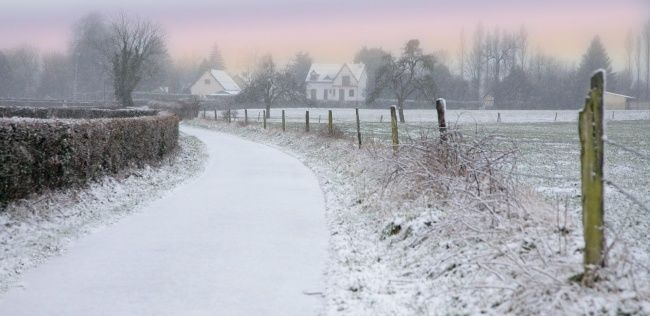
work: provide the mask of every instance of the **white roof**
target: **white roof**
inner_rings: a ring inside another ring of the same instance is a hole
[[[317,64],[312,64],[305,80],[308,81],[333,81],[345,65],[347,65],[357,80],[359,80],[365,68],[365,64]],[[311,75],[314,71],[318,76],[316,80],[311,80]]]
[[[241,89],[237,84],[225,71],[221,70],[212,69],[210,72],[211,74],[218,83],[223,87],[225,91],[230,92],[237,92],[241,91]]]
[[[309,71],[307,76],[306,81],[333,81],[336,76],[340,70],[342,66],[341,64],[312,64]],[[318,76],[316,80],[311,80],[311,73],[316,73]]]
[[[605,94],[611,94],[609,95],[619,96],[630,99],[635,99],[635,97],[625,95],[611,92],[607,91],[606,90]]]
[[[358,64],[347,64],[347,65],[357,80],[361,80],[361,76],[365,68],[365,65],[360,63]]]

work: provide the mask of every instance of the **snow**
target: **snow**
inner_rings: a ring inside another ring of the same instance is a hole
[[[253,122],[248,128],[207,120],[195,120],[194,124],[234,134],[277,147],[295,155],[315,172],[325,193],[330,239],[326,286],[326,315],[523,314],[527,315],[620,314],[650,314],[650,271],[647,267],[648,253],[640,235],[647,231],[648,215],[635,217],[643,223],[632,231],[614,231],[609,266],[601,271],[603,279],[593,288],[585,288],[569,280],[582,271],[582,232],[580,212],[572,206],[556,205],[527,186],[527,180],[521,183],[521,209],[503,210],[493,216],[461,200],[413,195],[408,183],[386,188],[386,175],[391,169],[377,154],[381,146],[358,150],[354,140],[325,138],[324,134],[289,131],[283,134],[277,127],[264,130]],[[536,129],[552,132],[545,124],[539,124],[528,131],[529,137],[545,136]],[[499,126],[521,132],[527,125],[504,124]],[[620,216],[613,211],[608,217],[617,222]],[[396,226],[401,228],[394,234],[386,233]],[[564,136],[564,124],[556,136]],[[566,127],[568,133],[575,134],[575,128]],[[546,160],[536,158],[538,164]]]
[[[503,123],[535,123],[558,122],[577,122],[579,110],[475,110],[457,110],[447,109],[447,123],[451,126],[457,124],[496,123],[499,112]],[[309,109],[312,122],[320,117],[326,121],[329,110],[333,110],[334,122],[346,122],[351,123],[356,121],[355,108],[283,108],[279,107],[271,109],[271,122],[281,121],[281,110],[285,110],[286,119],[290,122],[304,122],[305,111]],[[617,121],[650,119],[650,110],[606,110],[604,118],[609,121],[613,119]],[[434,104],[431,109],[410,109],[405,111],[405,118],[407,123],[421,123],[438,122]],[[361,123],[390,122],[390,114],[388,106],[386,109],[359,109]],[[251,118],[264,110],[262,109],[247,109]],[[557,112],[557,121],[555,117]]]
[[[37,268],[24,274],[20,287],[12,287],[0,301],[0,315],[39,315],[44,314],[67,315],[205,315],[314,315],[322,309],[323,275],[327,252],[327,234],[324,216],[324,199],[316,177],[297,160],[275,149],[231,136],[184,126],[181,131],[197,137],[206,144],[209,156],[205,170],[199,177],[183,184],[138,212],[113,225],[77,241],[61,256],[49,260]]]
[[[221,70],[212,69],[210,72],[213,77],[219,82],[224,89],[226,91],[230,93],[237,92],[241,91],[241,89],[231,77],[225,71]]]

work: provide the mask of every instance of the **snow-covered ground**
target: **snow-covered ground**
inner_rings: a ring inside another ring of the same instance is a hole
[[[447,120],[451,123],[489,123],[496,122],[499,114],[503,123],[563,122],[576,122],[578,117],[578,110],[447,110]],[[281,111],[285,110],[286,119],[290,122],[305,122],[305,111],[309,110],[311,123],[318,122],[320,117],[321,122],[327,122],[328,110],[332,110],[334,122],[355,122],[356,118],[355,110],[348,108],[337,108],[333,109],[321,108],[271,108],[271,121],[278,122],[281,118]],[[650,119],[650,111],[646,110],[607,110],[604,117],[608,120],[629,120]],[[437,115],[435,109],[428,110],[418,109],[406,109],[405,114],[406,121],[411,123],[426,122],[437,122]],[[367,123],[390,122],[390,116],[389,109],[360,109],[360,121]],[[260,120],[263,109],[248,109],[249,120],[255,121]],[[243,120],[244,110],[238,110],[238,117]],[[214,117],[213,112],[207,111],[205,116],[209,118]]]
[[[610,232],[609,266],[602,271],[601,279],[594,288],[585,288],[570,279],[582,272],[582,231],[579,212],[572,206],[556,205],[536,191],[535,183],[522,178],[521,206],[514,210],[499,210],[493,214],[469,206],[465,201],[413,194],[413,188],[406,186],[393,186],[386,189],[387,173],[391,168],[373,149],[357,150],[355,140],[326,138],[317,132],[306,134],[293,129],[284,134],[275,125],[264,131],[256,123],[244,129],[237,124],[227,124],[210,120],[198,120],[193,123],[276,146],[301,158],[318,176],[327,199],[327,216],[330,232],[330,260],[326,289],[327,314],[338,315],[526,314],[554,315],[559,314],[650,314],[650,271],[647,265],[648,253],[638,240],[641,226],[634,228],[629,235],[624,231]],[[536,126],[528,135],[532,137],[541,131],[550,132],[549,126]],[[538,165],[544,166],[548,163],[530,152]],[[553,159],[551,147],[546,149],[544,159]],[[512,136],[524,131],[513,127]],[[647,213],[640,223],[648,222]]]
[[[117,223],[76,241],[59,257],[52,258],[35,269],[26,272],[19,283],[11,288],[0,301],[0,314],[7,315],[316,315],[322,308],[322,277],[326,260],[327,233],[324,218],[324,200],[315,175],[297,160],[275,149],[235,137],[204,130],[185,127],[181,130],[195,136],[206,144],[209,157],[205,170],[200,176],[183,184],[134,214]]]
[[[179,149],[157,165],[125,170],[115,177],[109,176],[82,189],[71,189],[47,193],[25,200],[16,201],[7,205],[0,213],[0,298],[7,289],[22,286],[17,281],[22,274],[52,256],[58,255],[68,247],[71,242],[85,235],[102,229],[107,225],[114,223],[135,212],[143,205],[164,195],[168,190],[198,173],[202,168],[206,157],[203,144],[194,137],[182,135],[179,140]]]

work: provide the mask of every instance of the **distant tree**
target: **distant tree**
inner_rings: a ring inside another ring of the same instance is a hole
[[[8,51],[7,57],[12,75],[10,85],[10,92],[11,96],[19,98],[31,98],[35,97],[38,84],[38,79],[40,67],[40,58],[39,53],[35,48],[26,46]]]
[[[363,47],[360,51],[355,54],[354,61],[356,63],[362,63],[365,65],[367,77],[367,87],[365,93],[368,96],[372,95],[377,88],[376,86],[377,80],[377,75],[379,71],[384,65],[386,61],[385,57],[389,53],[380,48],[371,48]]]
[[[73,74],[72,78],[72,94],[73,98],[89,95],[94,98],[98,98],[101,94],[102,99],[106,97],[107,88],[110,87],[110,64],[107,58],[107,45],[109,38],[109,29],[104,17],[97,13],[90,13],[83,17],[74,24],[72,31],[72,38],[69,49],[70,53],[70,65]]]
[[[210,70],[211,69],[224,70],[226,69],[225,64],[225,62],[220,50],[217,44],[214,44],[212,48],[211,52],[207,61]]]
[[[577,72],[577,94],[578,100],[580,102],[589,84],[589,78],[592,76],[593,72],[599,69],[605,69],[607,76],[608,86],[615,86],[616,79],[612,70],[610,59],[603,44],[597,35],[592,41],[587,51],[583,56]]]
[[[476,29],[473,38],[472,49],[469,56],[468,65],[468,70],[471,83],[474,93],[474,97],[477,101],[481,101],[484,96],[483,87],[484,73],[486,56],[485,47],[485,33],[481,24],[479,24]]]
[[[0,51],[0,97],[8,97],[11,91],[10,88],[12,80],[13,80],[12,75],[12,70],[8,59],[3,52]]]
[[[293,87],[296,91],[291,94],[298,98],[302,99],[306,98],[306,78],[311,67],[312,62],[312,58],[308,53],[304,52],[298,52],[293,58],[287,66],[287,71],[291,76],[294,82]]]
[[[407,42],[403,49],[402,54],[399,58],[387,54],[384,58],[384,65],[380,68],[376,78],[377,86],[371,95],[368,101],[372,101],[378,97],[382,90],[390,91],[396,99],[400,122],[405,122],[404,113],[404,105],[406,100],[416,92],[428,97],[433,97],[434,84],[431,72],[434,68],[435,60],[434,56],[430,54],[424,54],[420,46],[420,41],[414,39]]]
[[[646,68],[645,75],[645,97],[646,101],[650,101],[650,19],[645,25],[643,29],[643,33],[645,40],[645,64]]]
[[[163,34],[159,27],[146,20],[135,17],[131,17],[122,12],[112,23],[110,29],[110,45],[109,49],[111,70],[114,86],[114,95],[123,107],[133,106],[132,93],[144,77],[150,76],[159,65],[160,58],[166,55],[166,51]]]
[[[267,118],[270,118],[271,107],[279,100],[294,100],[301,97],[297,93],[296,83],[292,74],[286,70],[279,70],[271,55],[266,55],[260,59],[256,68],[248,77],[247,85],[237,97],[238,102],[248,102],[246,101],[262,102],[265,106]],[[301,92],[304,96],[304,91]]]
[[[521,68],[517,67],[510,71],[510,73],[505,77],[503,81],[499,83],[495,90],[495,103],[498,107],[515,109],[523,108],[529,105],[530,98],[533,94],[533,88],[531,83],[529,82],[527,74]]]
[[[70,59],[65,55],[58,53],[51,53],[43,56],[42,61],[42,69],[39,82],[38,91],[38,95],[43,98],[50,99],[68,99],[72,94],[73,70],[70,64]]]

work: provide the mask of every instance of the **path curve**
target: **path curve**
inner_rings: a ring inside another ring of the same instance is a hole
[[[24,274],[19,287],[14,287],[0,298],[0,315],[314,315],[322,311],[323,303],[320,295],[305,295],[324,292],[323,273],[326,259],[327,235],[324,217],[324,199],[315,176],[297,160],[275,149],[233,136],[202,129],[183,126],[181,130],[202,140],[207,146],[209,157],[205,172],[134,214],[100,231],[74,242],[65,253]]]

